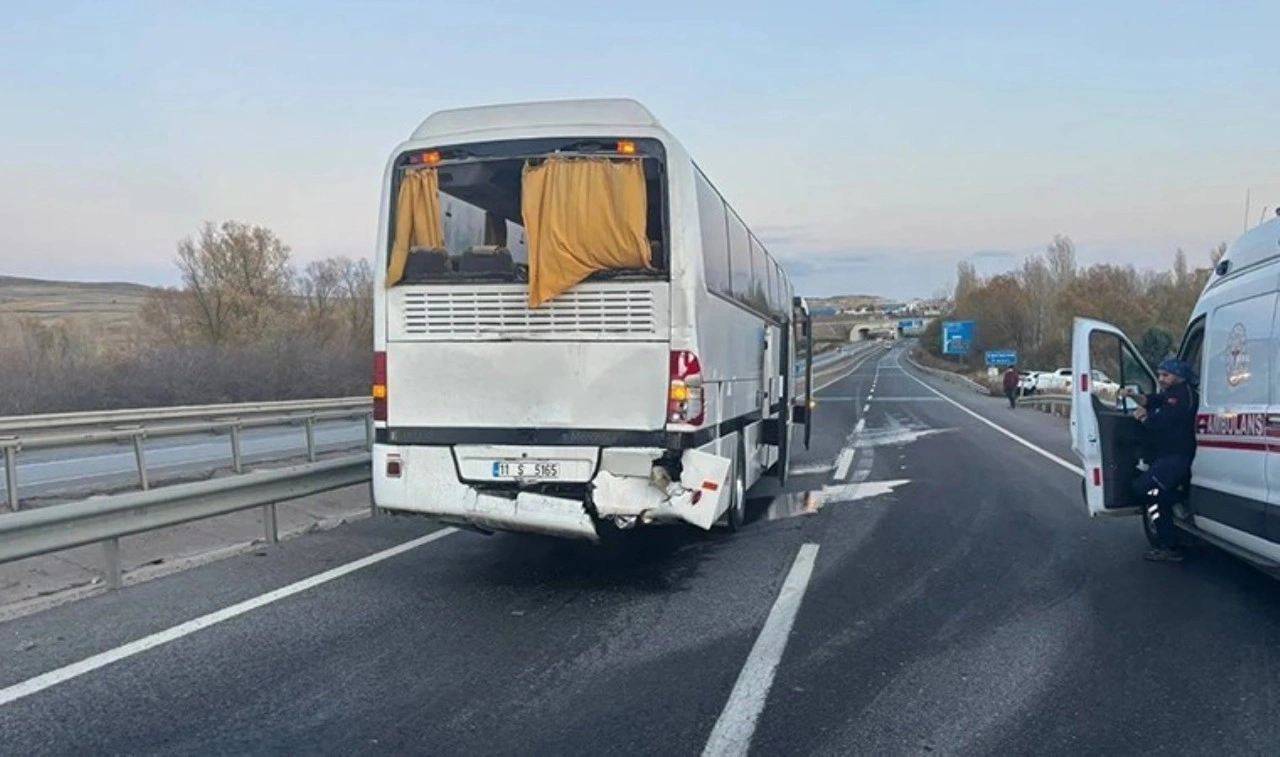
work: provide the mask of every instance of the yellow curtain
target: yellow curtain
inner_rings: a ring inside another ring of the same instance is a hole
[[[444,239],[441,210],[438,188],[438,175],[435,168],[407,172],[401,183],[397,200],[395,236],[386,281],[387,288],[393,286],[403,278],[409,252],[412,247],[425,247],[429,249],[444,249]]]
[[[536,307],[566,291],[598,270],[629,269],[648,269],[651,263],[646,231],[647,203],[643,168],[639,160],[616,161],[605,158],[549,158],[539,165],[526,164],[523,170],[522,215],[527,234],[530,282],[528,304]]]

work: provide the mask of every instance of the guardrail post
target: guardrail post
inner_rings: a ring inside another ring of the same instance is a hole
[[[122,572],[119,549],[119,538],[111,538],[102,542],[104,552],[105,574],[106,585],[109,590],[116,590],[122,588]]]
[[[5,443],[4,450],[4,459],[7,497],[7,502],[11,511],[15,512],[19,511],[19,500],[16,456],[19,449],[19,442],[16,438]]]
[[[238,474],[243,473],[243,464],[241,448],[240,425],[238,422],[230,426],[229,432],[232,456],[232,463],[234,472]]]
[[[145,453],[143,442],[145,434],[144,430],[140,429],[132,434],[132,438],[135,454],[140,485],[142,490],[149,490],[149,481],[146,470]]]
[[[306,418],[306,433],[308,456],[308,461],[315,462],[316,458],[315,433],[315,419],[313,415]]]
[[[375,436],[373,416],[371,415],[364,416],[365,424],[366,448],[367,449],[371,450],[374,443]]]
[[[274,545],[278,543],[278,527],[276,503],[271,503],[263,506],[263,517],[266,543]]]

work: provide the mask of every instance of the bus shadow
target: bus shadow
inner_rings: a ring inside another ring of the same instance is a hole
[[[696,574],[697,566],[717,549],[731,548],[736,540],[752,536],[757,529],[768,527],[770,509],[776,506],[779,496],[792,497],[796,494],[780,494],[776,485],[762,483],[749,491],[743,528],[735,534],[719,523],[708,532],[682,523],[642,527],[626,530],[609,529],[600,543],[529,534],[495,533],[489,537],[491,549],[486,550],[487,561],[482,569],[485,580],[501,585],[521,587],[552,585],[567,588],[614,588],[637,592],[658,592],[676,590]],[[802,498],[809,492],[798,480],[786,487]]]
[[[611,589],[637,593],[664,592],[681,589],[696,573],[697,567],[714,541],[709,535],[691,527],[673,525],[616,532],[600,544],[533,535],[493,534],[492,559],[484,566],[485,580],[496,584],[518,587],[541,586],[578,589]]]

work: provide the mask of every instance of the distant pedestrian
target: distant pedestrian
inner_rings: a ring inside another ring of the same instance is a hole
[[[1020,381],[1019,375],[1014,366],[1010,366],[1003,375],[1003,387],[1004,393],[1008,400],[1011,409],[1016,408],[1016,399]]]

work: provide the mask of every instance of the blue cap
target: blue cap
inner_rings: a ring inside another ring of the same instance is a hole
[[[1188,364],[1183,361],[1174,358],[1170,358],[1163,361],[1158,365],[1157,370],[1165,372],[1178,377],[1187,382],[1193,382],[1194,372]]]

